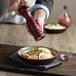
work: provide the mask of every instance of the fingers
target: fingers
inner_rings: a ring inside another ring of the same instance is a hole
[[[16,1],[12,0],[11,0],[10,7],[9,9],[15,11],[17,15],[18,13],[19,15],[18,10],[18,8],[22,6],[23,5],[27,6],[25,7],[30,7],[30,4],[26,1],[28,0],[14,0]]]
[[[42,30],[43,32],[45,18],[46,16],[46,12],[42,9],[37,9],[36,11],[35,9],[34,16],[34,17]]]
[[[28,0],[21,0],[21,2],[19,2],[29,8],[30,6],[30,4],[26,1]]]
[[[43,32],[44,25],[44,21],[38,20],[40,19],[35,19],[36,23],[38,24],[42,31]]]
[[[20,0],[11,0],[10,3],[10,10],[12,10],[16,11],[17,10],[20,3]]]
[[[44,21],[38,20],[37,18],[37,21],[43,33],[44,29],[43,31],[44,27]]]

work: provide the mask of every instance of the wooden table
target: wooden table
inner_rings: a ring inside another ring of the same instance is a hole
[[[6,67],[8,70],[6,71],[11,71],[10,69],[11,67],[11,63],[13,67],[17,67],[16,66],[18,64],[13,63],[10,61],[7,60],[9,59],[6,60],[2,58],[1,59],[2,55],[7,58],[7,56],[13,53],[23,46],[29,45],[33,46],[31,45],[38,45],[47,46],[55,49],[59,51],[59,52],[64,51],[62,52],[67,52],[69,51],[73,53],[76,53],[76,47],[75,49],[76,45],[76,26],[74,25],[73,25],[64,32],[59,34],[45,34],[45,38],[43,40],[36,42],[32,36],[31,36],[26,32],[25,31],[22,27],[24,27],[24,25],[20,26],[13,26],[15,25],[10,26],[11,25],[2,24],[2,26],[0,26],[0,57],[1,61],[5,60],[3,61],[5,62],[5,61],[10,63],[5,65],[2,61],[1,63],[0,61],[1,64],[0,65],[1,68],[0,68],[2,71],[0,71],[0,76],[11,76],[9,75],[16,76],[25,76],[25,74],[18,74],[20,73],[18,72],[22,73],[26,73],[26,76],[27,76],[28,73],[32,73],[31,74],[33,73],[33,75],[35,74],[39,74],[44,75],[44,74],[48,75],[53,74],[57,76],[59,74],[60,76],[63,75],[75,76],[76,74],[76,54],[73,54],[73,55],[72,59],[67,62],[65,62],[61,65],[57,67],[44,71],[40,71],[35,69],[25,69],[25,72],[19,71],[18,70],[17,68],[14,70],[17,72],[19,73],[17,73],[7,72],[3,71],[6,70]],[[19,37],[20,34],[22,36],[24,38],[22,42],[21,40],[22,38],[19,40],[16,39]],[[8,25],[9,27],[9,31],[5,28],[8,28]],[[2,66],[4,66],[4,69],[2,69],[1,65]],[[9,64],[10,68],[7,68],[7,67]],[[1,29],[5,29],[6,32],[3,32],[5,31]],[[4,43],[3,40],[6,40]],[[24,33],[25,36],[24,37],[23,36]],[[21,31],[20,33],[19,30]],[[9,34],[6,33],[8,32]],[[16,33],[15,31],[16,29]],[[13,30],[13,34],[12,32]],[[18,31],[19,33],[18,35]],[[18,66],[20,66],[19,64]]]
[[[75,49],[76,43],[76,26],[74,25],[73,25],[66,30],[65,32],[58,34],[45,34],[45,38],[40,41],[36,42],[32,36],[30,36],[30,35],[25,28],[25,25],[21,25],[7,24],[0,24],[0,44],[6,44],[19,46],[32,45],[41,45],[39,46],[43,45],[41,46],[47,46],[55,49],[59,51],[66,51],[64,52],[69,51],[70,51],[74,53],[76,53],[76,47]]]

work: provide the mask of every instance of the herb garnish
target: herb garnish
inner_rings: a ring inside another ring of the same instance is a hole
[[[37,48],[36,48],[33,50],[38,52],[38,60],[39,58],[39,54],[43,51],[41,49]]]

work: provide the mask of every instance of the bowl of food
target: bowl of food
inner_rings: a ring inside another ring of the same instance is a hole
[[[45,32],[48,33],[57,34],[58,33],[62,33],[68,28],[65,26],[63,26],[57,23],[54,23],[50,24],[46,24],[44,27]]]
[[[49,63],[53,61],[57,58],[58,54],[58,53],[55,49],[43,46],[26,46],[28,47],[24,47],[18,50],[18,56],[26,63],[33,64],[37,64],[35,65],[40,64],[45,64]]]

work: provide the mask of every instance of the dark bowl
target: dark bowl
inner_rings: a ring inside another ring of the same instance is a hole
[[[56,29],[45,28],[49,25],[47,23],[44,27],[44,32],[46,33],[53,34],[57,34],[65,32],[65,30],[68,28],[65,26],[59,25],[65,28],[61,29],[58,29],[54,28]],[[51,25],[51,24],[50,23],[50,25]]]
[[[57,58],[58,54],[58,53],[55,49],[43,46],[27,46],[29,47],[24,47],[19,50],[18,49],[18,54],[21,59],[26,63],[37,65],[42,64],[47,64],[53,61]],[[37,59],[27,59],[22,57],[21,55],[21,51],[25,51],[33,48],[40,48],[38,47],[47,48],[51,51],[51,52],[53,56],[52,58],[39,60]]]

